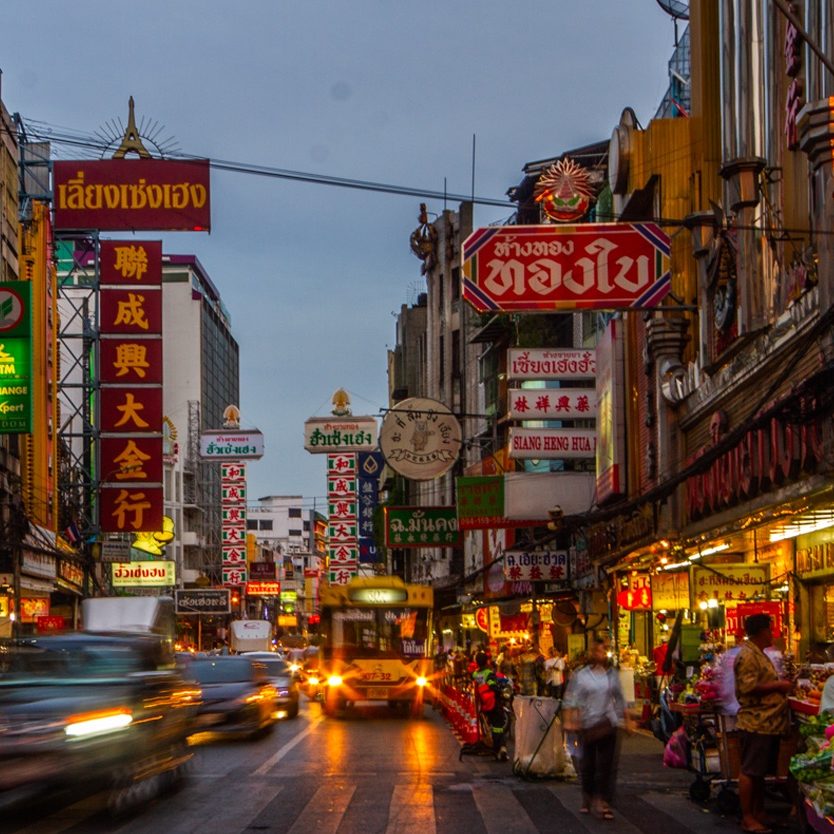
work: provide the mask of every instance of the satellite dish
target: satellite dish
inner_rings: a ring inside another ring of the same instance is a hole
[[[676,20],[680,19],[685,20],[689,19],[689,4],[683,0],[656,0],[659,6],[668,14]]]

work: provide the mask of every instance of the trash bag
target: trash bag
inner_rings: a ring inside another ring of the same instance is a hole
[[[685,769],[689,768],[691,760],[691,746],[683,727],[680,727],[672,733],[664,748],[663,761],[664,766],[672,768],[681,768]]]

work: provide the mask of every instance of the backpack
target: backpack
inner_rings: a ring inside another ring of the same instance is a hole
[[[485,682],[478,684],[477,690],[480,706],[482,712],[490,712],[495,709],[496,703],[496,695],[493,687],[490,683]]]

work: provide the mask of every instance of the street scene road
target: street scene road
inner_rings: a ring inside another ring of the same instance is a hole
[[[426,707],[423,719],[407,719],[382,707],[358,707],[342,719],[325,718],[317,703],[305,703],[297,720],[280,722],[271,734],[255,741],[207,736],[195,740],[193,766],[182,788],[171,796],[153,800],[131,817],[114,820],[105,813],[103,795],[61,797],[62,807],[47,803],[6,814],[0,824],[1,834],[95,834],[102,832],[141,834],[148,832],[222,834],[305,832],[352,834],[413,831],[506,834],[513,832],[647,832],[715,834],[739,830],[735,817],[721,817],[709,802],[697,805],[688,798],[691,773],[663,768],[661,743],[643,733],[624,739],[613,823],[579,813],[580,793],[576,779],[526,781],[512,774],[512,762],[500,763],[489,757],[467,756],[459,761],[459,744],[439,714]]]

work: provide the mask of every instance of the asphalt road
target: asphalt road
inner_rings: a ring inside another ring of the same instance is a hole
[[[614,822],[579,815],[579,788],[575,780],[524,780],[512,774],[512,764],[471,755],[459,761],[459,744],[439,715],[428,708],[420,721],[388,713],[387,708],[361,709],[345,719],[325,719],[316,703],[304,703],[299,719],[281,722],[270,736],[254,741],[226,738],[198,739],[192,769],[183,787],[171,796],[151,800],[133,816],[115,821],[106,815],[103,794],[52,797],[27,808],[4,813],[0,821],[1,834],[97,834],[102,831],[123,834],[249,834],[256,831],[271,834],[377,834],[446,834],[520,834],[530,832],[650,832],[654,834],[717,834],[740,831],[735,818],[719,816],[712,800],[700,806],[688,798],[692,774],[662,768],[660,743],[640,734],[624,741]],[[789,806],[772,802],[777,814],[787,814]],[[786,831],[799,829],[785,815]]]

